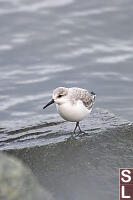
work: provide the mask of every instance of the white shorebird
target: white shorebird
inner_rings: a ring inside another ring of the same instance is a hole
[[[53,97],[51,101],[46,105],[42,108],[44,109],[55,102],[56,104],[57,110],[61,117],[66,120],[72,122],[76,122],[75,130],[73,131],[74,135],[77,128],[78,126],[80,133],[84,133],[81,129],[79,125],[79,122],[89,115],[92,109],[93,103],[94,105],[95,96],[96,96],[94,92],[89,93],[87,90],[80,88],[72,87],[74,88],[57,87],[53,92]]]

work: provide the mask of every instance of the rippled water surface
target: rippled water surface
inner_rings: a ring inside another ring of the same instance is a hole
[[[50,1],[44,0],[35,1],[27,0],[10,0],[4,1],[0,0],[0,5],[0,70],[0,125],[2,130],[6,130],[1,132],[2,138],[10,139],[9,131],[22,129],[33,126],[33,128],[41,124],[49,123],[48,119],[52,119],[52,122],[57,123],[56,110],[54,106],[44,111],[42,109],[43,105],[51,98],[52,90],[59,86],[64,86],[69,87],[76,86],[88,89],[89,91],[94,90],[97,95],[95,107],[113,112],[117,115],[131,121],[133,120],[133,109],[132,105],[133,99],[133,68],[132,64],[133,58],[133,20],[132,22],[133,13],[132,0],[124,1],[125,0],[108,1],[95,1],[63,0]],[[57,121],[62,122],[61,117]],[[51,126],[52,130],[57,128]],[[96,123],[92,116],[93,123]],[[65,131],[69,131],[68,126]],[[33,134],[33,138],[37,136]]]

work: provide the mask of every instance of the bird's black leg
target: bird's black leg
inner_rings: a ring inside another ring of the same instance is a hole
[[[79,122],[77,122],[78,124],[77,125],[79,129],[80,133],[78,135],[81,133],[85,134],[85,132],[81,130],[80,125],[79,127]]]
[[[76,122],[76,124],[75,128],[73,132],[74,135],[76,131],[76,130],[79,125],[79,122]]]

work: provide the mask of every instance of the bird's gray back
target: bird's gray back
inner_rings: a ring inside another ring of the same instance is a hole
[[[77,100],[81,100],[86,108],[90,110],[92,107],[94,103],[94,99],[93,95],[91,95],[88,91],[84,89],[78,88],[74,87],[76,88],[69,88],[69,95],[70,99],[73,104],[76,103]]]

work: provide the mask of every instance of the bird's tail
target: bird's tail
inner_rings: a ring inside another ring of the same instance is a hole
[[[91,94],[93,97],[95,101],[95,99],[96,95],[92,90]]]

